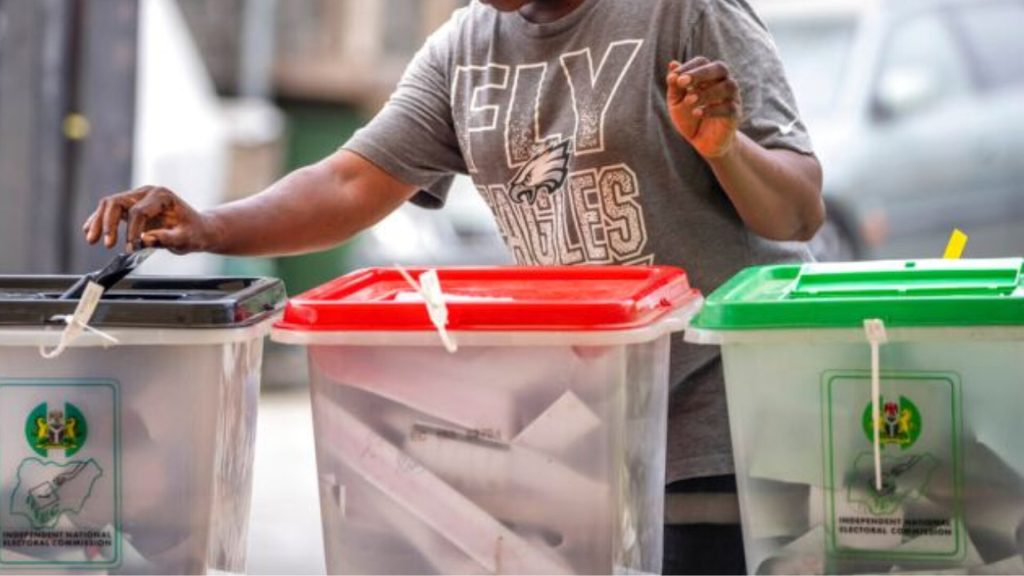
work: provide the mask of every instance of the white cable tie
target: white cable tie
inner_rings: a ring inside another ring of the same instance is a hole
[[[420,274],[418,282],[402,267],[396,265],[396,269],[425,302],[429,317],[439,335],[446,350],[450,353],[457,352],[458,346],[453,335],[448,332],[448,311],[436,268]]]
[[[64,322],[66,326],[56,347],[51,350],[46,350],[44,345],[39,347],[40,355],[45,359],[54,359],[58,357],[81,336],[83,332],[88,332],[96,335],[105,341],[103,346],[120,344],[118,340],[114,337],[89,325],[104,292],[104,288],[96,283],[90,282],[86,287],[73,314],[69,315],[56,315],[49,320]]]
[[[880,319],[866,319],[864,323],[865,333],[871,348],[871,392],[872,414],[873,448],[875,480],[875,486],[877,491],[881,492],[883,488],[881,458],[881,448],[879,422],[881,418],[880,409],[880,346],[889,342],[884,322]]]
[[[85,331],[95,335],[104,340],[108,345],[119,345],[120,341],[115,337],[106,332],[103,331],[84,323],[80,320],[76,320],[73,315],[57,315],[51,318],[51,321],[56,322],[63,322],[66,324],[76,323]]]

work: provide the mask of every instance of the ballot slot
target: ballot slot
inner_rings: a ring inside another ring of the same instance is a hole
[[[160,328],[172,327],[187,330],[206,328],[214,329],[240,325],[255,326],[276,316],[285,296],[284,285],[278,280],[262,278],[233,278],[213,277],[189,278],[130,276],[104,292],[88,324],[95,328]],[[61,318],[75,312],[78,301],[60,297],[81,278],[74,276],[0,276],[0,327],[28,327],[62,323]]]

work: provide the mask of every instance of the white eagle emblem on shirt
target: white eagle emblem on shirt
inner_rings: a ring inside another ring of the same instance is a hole
[[[572,140],[566,139],[548,146],[536,154],[517,172],[508,185],[510,197],[516,202],[534,204],[541,192],[551,194],[562,188],[567,178]]]

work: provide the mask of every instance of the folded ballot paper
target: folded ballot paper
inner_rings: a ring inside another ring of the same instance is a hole
[[[490,573],[554,574],[567,572],[567,568],[557,556],[526,541],[465,496],[447,484],[412,458],[381,437],[340,406],[322,403],[317,409],[328,433],[335,441],[328,444],[327,451],[330,456],[347,464],[357,476],[372,484],[391,500],[400,505],[418,520],[430,527]]]
[[[622,400],[625,354],[621,348],[463,348],[453,357],[420,348],[386,350],[387,371],[380,368],[385,358],[370,348],[312,351],[316,366],[335,386],[324,387],[332,401],[314,403],[318,421],[332,441],[324,444],[321,487],[327,533],[338,534],[327,543],[329,557],[354,568],[396,573],[608,573],[617,562],[630,564],[629,547],[638,547],[635,520],[616,503],[629,500],[630,471],[624,467],[609,419],[627,419],[612,406],[628,407]]]
[[[611,562],[612,502],[607,479],[586,476],[539,452],[515,445],[503,446],[477,440],[445,430],[419,426],[405,446],[405,452],[443,479],[450,485],[503,523],[547,535],[560,554],[581,560],[588,558],[607,567]],[[599,565],[577,566],[577,570],[600,571],[603,566]]]
[[[330,565],[346,567],[340,572],[359,573],[372,566],[375,572],[383,574],[411,574],[428,573],[451,574],[482,574],[488,570],[451,541],[418,517],[401,503],[388,497],[381,489],[346,465],[340,465],[339,469],[346,481],[342,485],[334,475],[321,476],[321,510],[326,528],[336,537],[325,539],[325,546]]]
[[[747,485],[750,493],[745,501],[748,534],[758,573],[941,573],[1002,574],[1022,573],[1024,553],[1024,475],[978,438],[965,438],[962,444],[962,467],[950,467],[929,454],[888,455],[882,460],[884,487],[880,494],[872,485],[873,467],[869,453],[855,458],[843,475],[847,480],[837,489],[794,483],[792,473],[782,479],[750,478]]]
[[[610,363],[621,362],[621,354],[610,353],[597,358],[582,358],[570,348],[463,347],[457,355],[440,355],[435,349],[426,347],[391,348],[375,347],[312,349],[311,359],[315,368],[333,382],[365,391],[444,422],[483,433],[492,438],[508,442],[558,400],[563,391],[576,385],[585,389],[581,395],[591,395],[606,388],[603,384],[617,373],[605,373]]]
[[[964,420],[958,378],[940,373],[916,374],[887,373],[883,380],[882,414],[874,426],[866,393],[869,380],[864,371],[830,372],[823,378],[821,403],[797,402],[787,406],[788,416],[758,423],[758,434],[747,436],[748,448],[738,454],[747,545],[750,565],[762,573],[869,573],[1003,570],[1024,553],[1020,532],[1024,519],[1024,475],[1019,446],[1001,432],[991,439],[981,434],[993,432],[990,420]],[[876,486],[873,441],[877,430],[880,446],[881,487]]]

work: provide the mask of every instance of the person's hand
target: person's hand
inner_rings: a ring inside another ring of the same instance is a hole
[[[199,213],[170,190],[159,187],[148,186],[106,197],[100,201],[97,208],[82,227],[88,244],[97,244],[101,238],[108,249],[117,245],[121,221],[126,222],[125,249],[129,253],[139,246],[165,248],[180,254],[210,249],[212,237],[212,226],[208,218]]]
[[[713,62],[703,57],[697,57],[683,64],[673,60],[669,65],[667,101],[672,121],[679,133],[706,159],[720,158],[729,152],[735,140],[742,117],[742,102],[739,87],[725,64],[719,61]]]

